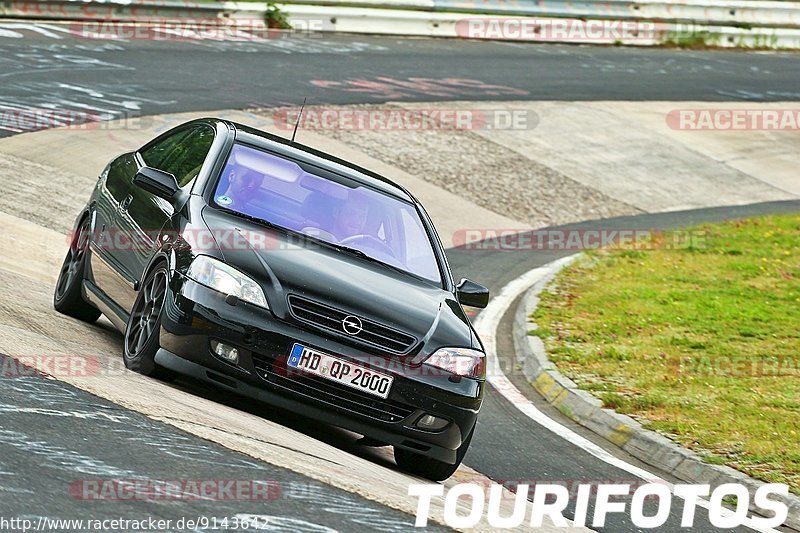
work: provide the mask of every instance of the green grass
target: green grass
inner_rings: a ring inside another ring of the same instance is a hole
[[[679,48],[694,49],[703,49],[718,46],[721,40],[721,34],[700,30],[702,31],[683,31],[669,32],[662,44],[667,46],[671,46]]]
[[[708,463],[725,464],[765,481],[787,483],[793,493],[800,494],[800,280],[800,214],[742,220],[694,228],[694,246],[674,247],[672,235],[663,235],[636,249],[613,248],[586,253],[586,257],[560,274],[552,291],[542,293],[541,304],[533,316],[551,357],[561,372],[601,399],[606,406],[638,418],[645,425],[700,453]]]
[[[287,15],[277,7],[275,1],[255,0],[236,0],[242,2],[259,3],[267,6],[266,21],[270,28],[281,29],[291,29],[291,26],[288,22]],[[223,0],[197,0],[201,2],[212,2],[219,3]]]
[[[768,50],[777,47],[778,39],[775,35],[758,35],[747,37],[743,35],[726,37],[721,33],[690,29],[688,30],[668,32],[660,44],[665,47],[698,50],[713,49],[722,47],[725,40],[728,48],[752,50]],[[733,26],[745,29],[752,29],[746,24],[736,24]]]

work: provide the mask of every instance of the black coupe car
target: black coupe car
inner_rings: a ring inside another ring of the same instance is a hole
[[[485,307],[489,290],[466,279],[455,285],[440,241],[424,209],[408,191],[384,177],[303,145],[226,120],[200,119],[175,127],[137,150],[115,158],[104,169],[85,208],[76,219],[72,242],[57,283],[53,302],[58,311],[91,323],[103,312],[124,334],[124,362],[129,369],[164,379],[180,373],[365,436],[364,443],[393,446],[397,464],[404,470],[438,481],[450,477],[462,460],[472,438],[485,387],[484,349],[461,305]]]

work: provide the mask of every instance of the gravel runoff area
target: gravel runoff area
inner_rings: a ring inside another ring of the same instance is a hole
[[[331,137],[382,161],[504,216],[538,227],[595,219],[644,213],[640,209],[615,199],[595,189],[588,187],[553,169],[501,145],[473,131],[462,129],[379,130],[334,128],[330,129],[320,128],[315,133]],[[325,110],[335,109],[386,110],[395,107],[390,104],[352,106],[325,106]],[[310,116],[322,109],[309,106]],[[269,110],[258,110],[262,114],[271,115]]]

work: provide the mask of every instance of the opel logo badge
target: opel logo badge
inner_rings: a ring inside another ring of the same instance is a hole
[[[357,335],[361,332],[363,328],[361,320],[355,316],[349,315],[342,320],[343,329],[347,334],[352,335]]]

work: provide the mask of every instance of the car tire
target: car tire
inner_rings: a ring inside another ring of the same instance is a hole
[[[400,468],[408,473],[434,481],[443,481],[449,478],[457,469],[461,463],[471,442],[475,430],[474,426],[467,438],[456,451],[456,460],[455,464],[451,464],[418,454],[395,446],[394,449],[394,455],[395,461]]]
[[[54,292],[53,303],[55,310],[61,313],[89,323],[95,322],[102,312],[84,300],[82,292],[82,281],[84,277],[90,230],[90,220],[87,216],[81,223],[71,243],[61,268]]]
[[[144,375],[163,380],[172,380],[176,375],[173,371],[160,366],[155,361],[156,352],[160,349],[159,335],[163,313],[169,287],[169,272],[166,264],[162,262],[152,269],[145,279],[134,303],[124,334],[124,351],[123,355],[125,366],[129,369]]]

